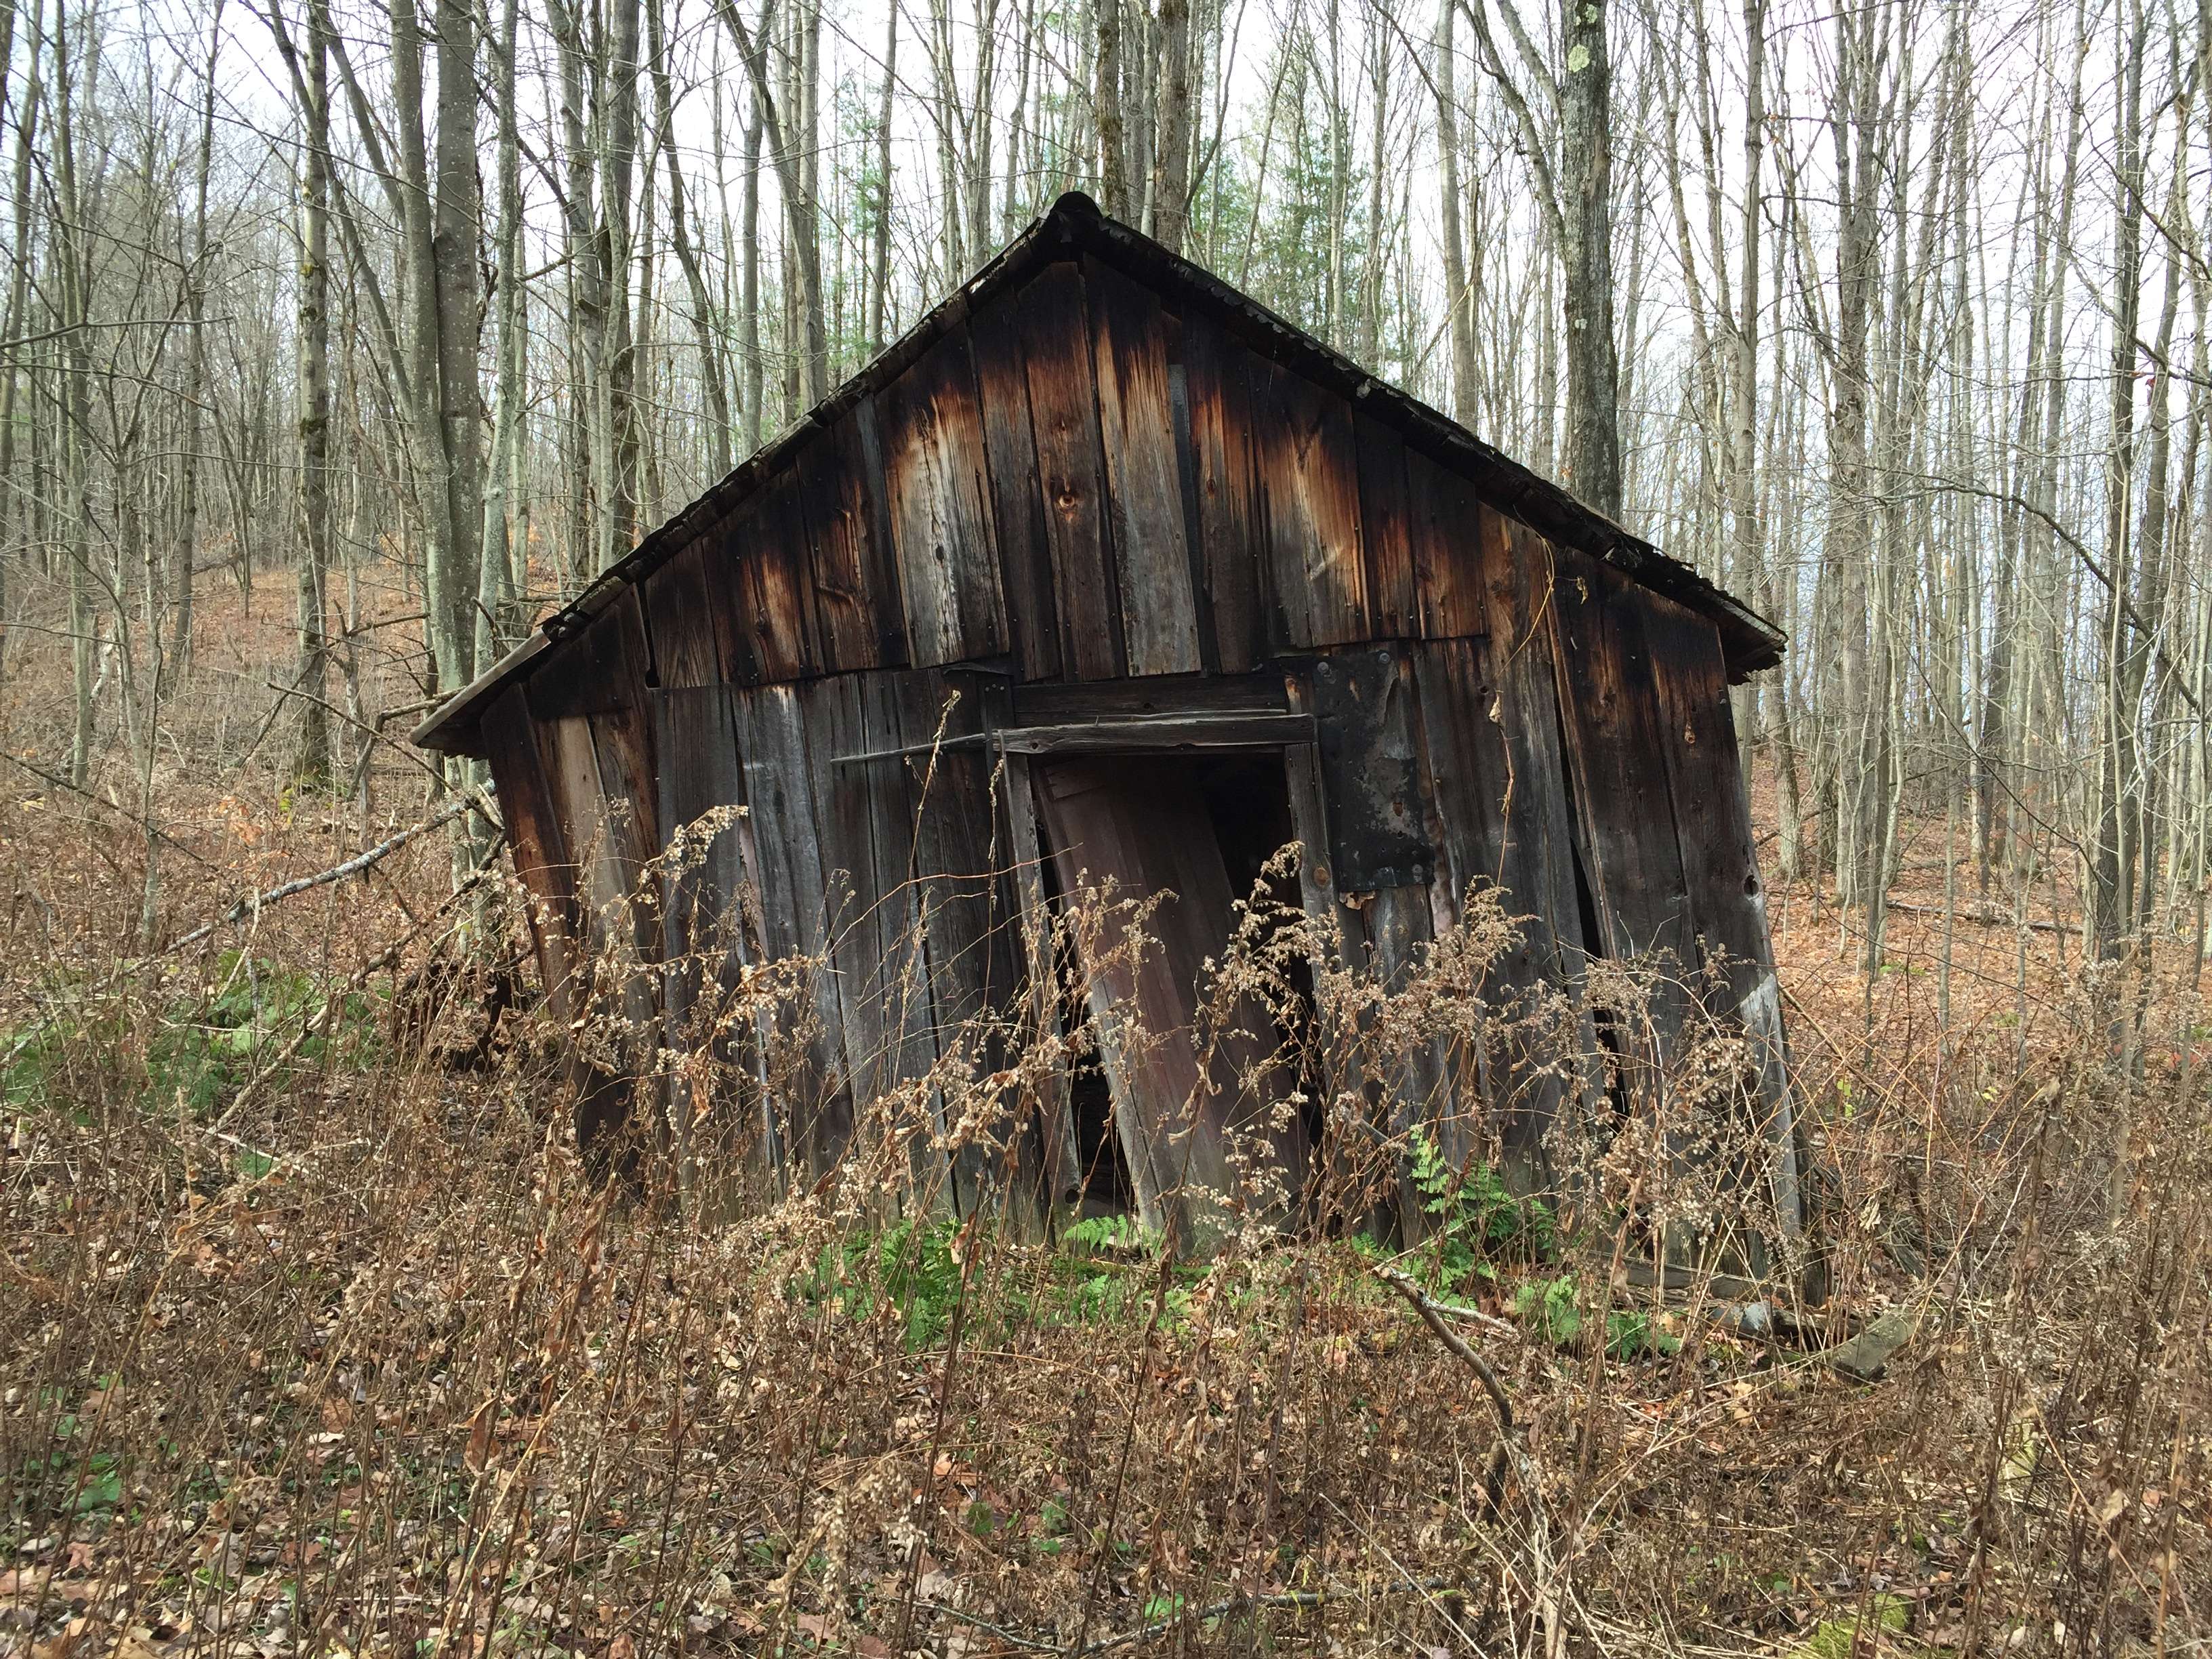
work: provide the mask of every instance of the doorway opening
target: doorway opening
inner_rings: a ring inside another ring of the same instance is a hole
[[[1070,1198],[1086,1215],[1120,1207],[1197,1243],[1253,1200],[1287,1217],[1305,1182],[1315,1127],[1302,1115],[1285,1127],[1273,1122],[1281,1100],[1301,1084],[1312,987],[1295,975],[1290,1008],[1237,1010],[1203,1057],[1198,1048],[1203,964],[1223,958],[1237,921],[1236,901],[1258,896],[1267,908],[1300,904],[1296,872],[1267,878],[1267,862],[1294,836],[1285,759],[1280,750],[1070,756],[1036,761],[1034,780],[1049,898],[1064,915],[1073,895],[1111,883],[1117,899],[1159,900],[1143,924],[1147,944],[1134,958],[1125,948],[1127,918],[1084,930],[1058,968],[1073,1018],[1091,1018],[1101,1037],[1096,1056],[1071,1079],[1079,1190]]]

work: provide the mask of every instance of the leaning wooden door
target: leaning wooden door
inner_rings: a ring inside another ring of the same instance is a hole
[[[1218,836],[1188,763],[1132,756],[1038,762],[1036,792],[1100,1035],[1101,1063],[1112,1089],[1118,1134],[1146,1225],[1175,1232],[1177,1247],[1200,1252],[1255,1210],[1275,1219],[1293,1195],[1307,1160],[1302,1121],[1283,1095],[1289,1087],[1287,1071],[1273,1064],[1267,1011],[1246,1006],[1225,1020],[1199,1006],[1203,964],[1224,957],[1233,922],[1233,894]],[[1103,906],[1098,895],[1110,881],[1116,905]]]

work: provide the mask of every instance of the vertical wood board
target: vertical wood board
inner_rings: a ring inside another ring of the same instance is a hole
[[[881,393],[878,410],[887,500],[906,606],[908,638],[917,665],[994,656],[1006,649],[1006,616],[988,498],[988,456],[965,328],[957,328],[938,341]]]
[[[1104,458],[1128,673],[1137,676],[1198,672],[1201,664],[1170,392],[1164,319],[1158,294],[1094,259],[1084,267],[1092,325],[1097,418]]]

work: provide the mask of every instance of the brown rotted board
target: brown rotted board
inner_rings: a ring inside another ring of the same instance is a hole
[[[716,609],[709,597],[705,545],[694,541],[646,576],[639,586],[659,685],[667,689],[713,686],[730,678],[716,628]]]
[[[1718,979],[1756,1054],[1762,1132],[1775,1149],[1768,1176],[1785,1237],[1804,1224],[1788,1056],[1755,842],[1718,633],[1711,623],[1659,595],[1640,597],[1668,744],[1664,749],[1699,963]]]
[[[625,587],[599,613],[583,624],[580,635],[526,681],[530,714],[544,721],[634,707],[647,678],[651,658],[636,589]]]
[[[1069,678],[1085,681],[1116,678],[1125,672],[1118,585],[1108,532],[1105,463],[1100,447],[1097,392],[1082,267],[1069,260],[1047,264],[1016,296],[1014,316],[1024,364],[1046,551],[1062,664]]]
[[[763,681],[783,681],[812,675],[822,666],[813,605],[811,561],[796,469],[787,467],[738,506],[724,532],[725,568],[730,576],[739,656]]]
[[[1448,555],[1450,564],[1468,572],[1467,597],[1480,605],[1483,631],[1471,641],[1424,647],[1417,653],[1439,805],[1448,828],[1449,895],[1455,916],[1470,885],[1479,879],[1505,890],[1504,908],[1522,922],[1522,944],[1497,963],[1494,994],[1501,1008],[1525,1000],[1547,982],[1571,998],[1578,1052],[1594,1057],[1596,1036],[1579,994],[1588,954],[1577,880],[1574,817],[1565,763],[1548,616],[1551,567],[1545,543],[1485,507],[1470,514],[1476,532]],[[1510,1042],[1501,1053],[1486,1055],[1486,1096],[1492,1123],[1519,1175],[1541,1182],[1547,1169],[1542,1139],[1573,1095],[1524,1044]],[[1594,1103],[1603,1086],[1593,1058],[1586,1067],[1582,1090]]]
[[[1198,531],[1217,659],[1223,672],[1248,671],[1270,653],[1260,550],[1263,540],[1250,434],[1255,410],[1250,381],[1252,354],[1208,321],[1186,319],[1182,340]]]
[[[727,996],[741,986],[743,967],[757,958],[745,935],[743,821],[732,816],[744,804],[744,783],[729,690],[716,684],[651,693],[659,769],[659,820],[664,827],[662,879],[665,955],[663,1006],[668,1042],[682,1049],[711,1040],[718,1079],[746,1078],[755,1085],[745,1098],[757,1097],[761,1063],[757,1035],[749,1030],[708,1038]],[[672,844],[679,830],[687,836],[684,852],[678,857]],[[678,1102],[696,1114],[700,1101]]]
[[[568,851],[560,812],[546,775],[541,735],[527,710],[524,689],[519,685],[508,688],[485,714],[483,726],[516,872],[536,902],[529,909],[529,921],[550,1006],[556,1021],[565,1026],[570,1017],[568,977],[573,970],[572,936],[575,925],[575,867]]]
[[[1200,977],[1206,959],[1220,957],[1227,944],[1233,897],[1222,855],[1202,800],[1187,772],[1137,760],[1071,758],[1037,764],[1037,798],[1065,893],[1111,879],[1121,894],[1166,894],[1144,926],[1152,941],[1134,966],[1112,960],[1127,935],[1118,918],[1079,943],[1102,1036],[1101,1060],[1113,1092],[1115,1122],[1146,1224],[1173,1231],[1179,1249],[1203,1252],[1227,1223],[1209,1194],[1230,1192],[1236,1180],[1229,1156],[1232,1134],[1264,1135],[1260,1121],[1271,1102],[1243,1098],[1235,1079],[1265,1068],[1269,1048],[1256,1039],[1232,1033],[1219,1042],[1203,1089],[1194,1030]],[[1260,1152],[1291,1190],[1306,1161],[1303,1130],[1294,1123]],[[1267,1029],[1256,1013],[1233,1022],[1248,1031]]]
[[[744,776],[765,957],[771,963],[804,957],[815,962],[806,981],[806,1006],[787,1009],[769,1062],[775,1092],[769,1104],[783,1145],[798,1165],[819,1176],[842,1157],[852,1130],[851,1097],[845,1073],[845,1039],[835,973],[827,959],[826,883],[811,767],[797,687],[765,686],[733,690],[732,702]]]
[[[1653,1015],[1663,1058],[1668,1056],[1684,1012],[1678,981],[1694,963],[1687,884],[1674,817],[1666,751],[1668,745],[1639,589],[1626,576],[1571,550],[1554,548],[1551,613],[1562,727],[1588,878],[1603,933],[1602,952],[1615,960],[1645,959],[1658,971]]]
[[[1323,654],[1309,667],[1307,696],[1316,719],[1334,883],[1340,892],[1365,894],[1361,915],[1364,942],[1386,989],[1401,993],[1420,967],[1435,933],[1430,881],[1437,865],[1438,841],[1415,678],[1403,647],[1350,647]],[[1458,1059],[1439,1038],[1376,1057],[1389,1068],[1377,1103],[1378,1127],[1406,1149],[1416,1127],[1433,1133],[1446,1148],[1467,1139],[1459,1131]],[[1394,1221],[1400,1237],[1418,1238],[1425,1223],[1419,1194],[1401,1178]]]
[[[1472,483],[1419,452],[1400,447],[1405,477],[1406,525],[1414,599],[1413,632],[1431,639],[1468,637],[1490,632],[1489,608],[1485,589],[1487,550],[1504,546],[1502,520],[1482,504]]]
[[[1370,632],[1376,639],[1403,639],[1419,634],[1419,605],[1413,556],[1413,504],[1408,485],[1408,449],[1401,434],[1363,410],[1354,409],[1353,428],[1358,456],[1360,518]]]
[[[863,432],[873,432],[873,404],[865,399],[838,416],[824,434],[800,448],[797,465],[811,553],[814,605],[824,666],[832,672],[906,661],[903,615],[877,446]]]
[[[710,972],[733,985],[741,947],[736,933],[744,877],[738,821],[718,824],[710,815],[729,815],[744,805],[744,783],[728,690],[720,685],[655,691],[650,695],[659,764],[658,796],[666,961],[690,961],[695,975]],[[671,981],[689,1004],[690,975],[679,974]],[[685,836],[685,850],[678,857],[672,844],[679,830]],[[678,1024],[678,1009],[672,999],[670,1019]]]
[[[1253,389],[1259,403],[1253,434],[1271,590],[1277,606],[1283,647],[1294,651],[1370,638],[1360,512],[1358,457],[1349,405],[1344,399],[1283,367],[1254,359]]]
[[[1016,307],[1005,303],[987,307],[970,319],[971,349],[989,465],[992,510],[1016,670],[1025,679],[1054,679],[1060,673],[1061,650],[1038,456],[1033,433],[1027,370]]]
[[[907,613],[907,629],[916,666],[994,657],[1007,649],[1006,616],[987,487],[988,456],[965,327],[957,325],[935,343],[878,396],[877,416],[886,495]]]
[[[657,826],[658,792],[647,707],[641,691],[639,702],[623,708],[588,715],[606,813],[606,847],[629,926],[629,944],[640,964],[659,963],[665,950],[659,893],[648,867],[661,845]],[[634,1032],[641,1037],[653,1029],[659,1012],[659,975],[648,971],[632,974],[623,987],[623,1005]]]
[[[1104,459],[1127,671],[1133,676],[1194,672],[1201,668],[1196,607],[1185,527],[1183,495],[1170,402],[1166,322],[1158,294],[1094,259],[1086,259],[1085,270],[1096,366],[1097,417]]]

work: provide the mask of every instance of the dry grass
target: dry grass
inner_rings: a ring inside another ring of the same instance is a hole
[[[1203,1266],[1176,1266],[1140,1243],[1024,1244],[999,1229],[886,1215],[884,1172],[906,1168],[924,1091],[883,1107],[845,1177],[752,1200],[717,1225],[664,1158],[633,1183],[594,1179],[567,1132],[574,1035],[490,994],[518,938],[511,891],[454,933],[437,849],[409,849],[364,883],[317,891],[176,959],[135,961],[137,832],[113,812],[48,793],[5,818],[15,939],[0,1007],[7,1094],[0,1211],[0,1644],[36,1655],[832,1652],[1546,1653],[2192,1650],[2212,1638],[2212,1346],[2203,1012],[2186,983],[2160,978],[2136,1071],[2108,1057],[2106,1000],[2035,947],[2023,1023],[2010,935],[1975,942],[1981,1001],[1954,960],[1953,1030],[1934,1031],[1931,974],[1886,975],[1870,1039],[1858,989],[1802,895],[1778,942],[1802,1071],[1833,1180],[1826,1232],[1836,1296],[1788,1340],[1741,1328],[1710,1291],[1662,1298],[1613,1270],[1645,1247],[1623,1206],[1650,1143],[1619,1136],[1577,1165],[1587,1201],[1559,1260],[1524,1231],[1449,1259],[1437,1244],[1397,1260],[1492,1318],[1456,1322],[1498,1371],[1519,1426],[1498,1504],[1488,1493],[1498,1424],[1479,1382],[1376,1278],[1350,1182],[1328,1224],[1287,1241],[1255,1224]],[[199,767],[165,778],[165,823],[190,846],[167,890],[180,931],[249,887],[320,866],[376,836],[347,813],[280,802],[270,775]],[[1338,1093],[1457,1019],[1485,945],[1473,935],[1423,989],[1324,977],[1304,1071]],[[952,1139],[991,1129],[977,1103],[1019,1095],[1001,1073],[1054,1057],[997,1031],[931,1079]],[[1882,1383],[1846,1382],[1817,1348],[1890,1306],[1921,1326]],[[1272,951],[1326,950],[1327,942],[1261,929],[1224,976],[1223,996],[1267,994]],[[1930,941],[1903,920],[1893,945],[1909,965]],[[589,1040],[625,1041],[611,1006]]]

